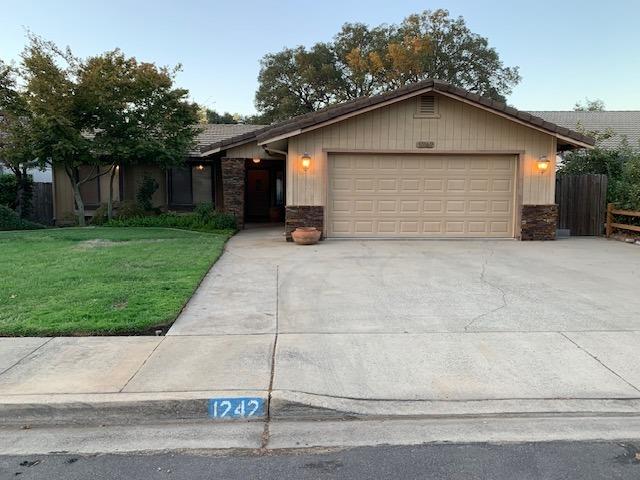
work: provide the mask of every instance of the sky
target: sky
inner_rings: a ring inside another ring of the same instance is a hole
[[[77,56],[90,56],[118,47],[128,55],[160,65],[183,65],[177,80],[179,85],[188,89],[193,100],[216,111],[246,114],[255,113],[254,101],[260,60],[265,54],[300,45],[310,46],[319,41],[329,41],[345,22],[360,22],[372,25],[400,22],[407,15],[428,9],[447,8],[453,16],[463,16],[472,31],[486,37],[507,66],[519,66],[522,80],[508,98],[508,103],[522,110],[570,110],[576,102],[586,98],[603,100],[608,110],[640,110],[640,0],[527,0],[467,0],[430,2],[409,0],[261,0],[207,1],[185,0],[81,0],[0,0],[0,58],[5,61],[17,61],[26,41],[26,29],[61,46],[70,46]]]

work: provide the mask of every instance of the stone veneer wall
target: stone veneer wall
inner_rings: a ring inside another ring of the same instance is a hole
[[[554,204],[550,205],[522,205],[521,228],[521,240],[525,241],[532,240],[555,240],[556,236],[557,223],[558,219],[558,206]]]
[[[222,188],[223,192],[223,211],[235,216],[238,228],[244,228],[244,222],[245,184],[245,158],[225,158],[221,159]]]
[[[324,238],[324,206],[287,206],[285,213],[285,231],[287,241],[292,241],[291,232],[298,227],[315,227],[322,232],[321,240]]]

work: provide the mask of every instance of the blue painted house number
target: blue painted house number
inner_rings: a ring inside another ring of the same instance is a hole
[[[208,413],[210,418],[217,419],[239,419],[257,417],[261,417],[265,415],[265,403],[263,398],[257,397],[222,397],[220,398],[213,398],[208,400]]]

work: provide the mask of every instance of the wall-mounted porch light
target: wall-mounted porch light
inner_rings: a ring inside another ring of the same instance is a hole
[[[259,164],[261,161],[261,159],[259,158],[253,158],[252,160],[254,164]]]
[[[544,175],[544,172],[548,170],[550,164],[550,160],[548,159],[546,155],[541,155],[543,156],[540,156],[537,162],[537,167],[540,173]]]
[[[197,171],[202,172],[204,169],[204,165],[200,164],[199,164],[195,167]]]
[[[309,168],[311,163],[311,158],[310,156],[306,151],[301,158],[301,162],[302,168],[304,170],[305,174]]]

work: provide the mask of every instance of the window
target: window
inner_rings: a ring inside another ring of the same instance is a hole
[[[169,170],[169,201],[170,205],[179,206],[189,206],[193,204],[192,179],[192,167],[174,167]]]
[[[212,165],[196,165],[192,167],[193,202],[195,206],[202,203],[213,203]]]
[[[91,208],[97,208],[100,204],[100,177],[95,178],[85,182],[80,185],[80,193],[85,206]],[[94,176],[98,173],[96,168],[88,165],[81,165],[78,170],[80,180],[83,180],[88,177]]]
[[[438,109],[438,99],[433,95],[422,95],[418,97],[417,104],[417,108],[416,112],[415,117],[422,118],[439,118]]]

